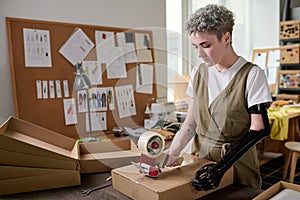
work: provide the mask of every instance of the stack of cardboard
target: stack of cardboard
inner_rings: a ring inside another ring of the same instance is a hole
[[[79,145],[77,141],[73,139],[33,124],[13,117],[10,117],[0,128],[0,195],[10,194],[24,192],[78,185],[81,184],[80,178],[79,159]]]

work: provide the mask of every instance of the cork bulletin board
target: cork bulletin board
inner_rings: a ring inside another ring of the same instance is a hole
[[[252,61],[255,65],[256,64],[262,68],[265,72],[269,83],[269,87],[271,92],[273,96],[277,95],[278,79],[279,70],[280,62],[279,64],[280,56],[280,48],[261,48],[259,49],[253,49],[252,52]]]
[[[65,135],[73,138],[84,137],[82,133],[87,134],[85,120],[85,113],[78,113],[78,124],[66,125],[65,120],[63,100],[67,97],[37,98],[37,80],[52,81],[58,80],[62,83],[66,80],[70,96],[66,98],[78,97],[73,94],[74,71],[74,67],[59,51],[63,45],[69,38],[76,29],[80,28],[95,44],[95,31],[106,31],[113,32],[116,38],[116,33],[129,32],[135,34],[137,33],[149,36],[149,45],[147,49],[151,51],[152,61],[141,61],[126,63],[126,67],[127,77],[111,79],[107,77],[106,68],[105,64],[101,64],[102,74],[102,84],[92,87],[114,87],[128,85],[132,85],[136,109],[136,114],[128,117],[124,117],[120,118],[117,107],[117,103],[115,103],[115,110],[105,110],[107,125],[106,130],[99,131],[95,131],[93,135],[106,134],[110,133],[114,126],[122,126],[136,127],[143,126],[145,116],[144,112],[149,99],[156,99],[156,86],[155,81],[152,82],[152,93],[140,93],[135,90],[136,86],[137,66],[144,64],[153,65],[153,81],[155,78],[155,63],[152,32],[144,30],[134,30],[123,28],[78,24],[15,18],[14,18],[6,18],[9,51],[14,101],[15,116],[38,125]],[[24,29],[30,29],[45,30],[49,31],[50,38],[51,60],[51,67],[27,67],[25,63],[24,37],[23,33]],[[93,48],[84,60],[96,61],[97,57],[96,48]],[[140,50],[136,49],[137,53]],[[118,44],[116,39],[116,46]]]

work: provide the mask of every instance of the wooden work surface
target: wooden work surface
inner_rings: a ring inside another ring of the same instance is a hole
[[[0,200],[19,199],[26,199],[35,200],[39,199],[60,200],[66,200],[73,199],[71,200],[81,199],[90,200],[99,199],[103,200],[110,199],[123,199],[121,200],[131,199],[126,196],[109,186],[92,192],[86,196],[82,194],[82,190],[83,191],[89,190],[103,185],[111,184],[105,180],[110,176],[110,173],[96,173],[92,174],[83,174],[81,177],[82,185],[78,186],[47,190],[25,193],[4,196],[0,196]],[[263,191],[259,189],[249,188],[245,186],[237,185],[229,185],[229,186],[201,198],[201,200],[211,200],[218,199],[227,200],[242,199],[244,200],[251,199]]]

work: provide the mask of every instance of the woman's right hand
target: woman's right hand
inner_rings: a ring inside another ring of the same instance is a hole
[[[168,160],[166,166],[169,167],[173,167],[181,165],[183,161],[183,157],[179,157],[179,153],[175,153],[175,152],[169,149],[163,152],[167,154],[168,154]]]

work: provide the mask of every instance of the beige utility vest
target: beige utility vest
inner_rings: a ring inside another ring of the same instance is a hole
[[[250,125],[250,117],[247,108],[247,100],[245,94],[248,74],[254,64],[248,62],[239,70],[227,86],[216,98],[209,107],[208,90],[208,73],[206,65],[201,65],[195,75],[193,85],[194,91],[194,115],[197,126],[192,153],[200,157],[215,161],[219,161],[225,152],[227,147],[233,146],[248,132]],[[253,187],[259,188],[261,185],[261,178],[260,178],[258,161],[255,147],[250,150],[238,161],[234,165],[234,178],[236,182]]]

